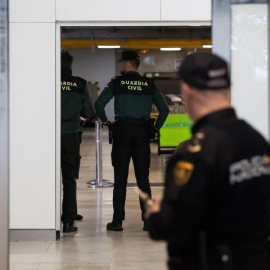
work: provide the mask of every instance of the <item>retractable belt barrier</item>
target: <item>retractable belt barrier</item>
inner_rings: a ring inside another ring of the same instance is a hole
[[[97,188],[112,187],[113,185],[113,183],[109,181],[103,179],[102,174],[102,130],[101,125],[103,124],[99,121],[96,121],[95,124],[96,145],[96,179],[88,181],[87,184],[89,184],[88,188],[89,187],[94,189]]]

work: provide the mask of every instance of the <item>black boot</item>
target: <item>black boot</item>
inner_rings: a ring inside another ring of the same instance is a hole
[[[63,232],[66,233],[72,232],[76,232],[78,229],[75,224],[71,223],[64,223],[63,228]]]
[[[123,231],[122,222],[123,221],[115,221],[113,220],[112,222],[107,224],[107,230],[116,231]]]
[[[144,225],[143,230],[145,231],[149,231],[149,229],[148,220],[144,220]]]
[[[82,220],[83,218],[83,216],[78,214],[77,215],[74,220]]]
[[[77,214],[75,218],[73,219],[76,220],[83,220],[83,216],[78,214]],[[63,223],[63,218],[61,215],[61,220]]]

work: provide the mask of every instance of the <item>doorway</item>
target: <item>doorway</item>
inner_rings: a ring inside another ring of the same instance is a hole
[[[147,23],[113,23],[86,23],[82,24],[70,23],[57,23],[56,50],[56,120],[57,125],[56,130],[56,139],[57,145],[56,158],[57,162],[56,167],[56,228],[60,237],[61,223],[60,219],[61,213],[61,181],[60,158],[60,103],[61,99],[60,94],[60,82],[61,78],[60,73],[60,51],[62,47],[70,51],[74,58],[74,75],[82,77],[90,83],[98,83],[101,92],[113,76],[121,75],[115,64],[115,60],[119,58],[123,50],[135,50],[139,52],[141,57],[141,65],[139,69],[140,74],[153,79],[156,84],[160,86],[170,107],[171,112],[177,113],[179,109],[173,99],[179,98],[179,83],[176,78],[177,71],[182,61],[187,54],[193,53],[199,51],[211,51],[211,29],[210,25],[184,25],[180,22],[166,23],[155,22]],[[106,112],[109,120],[113,120],[114,116],[113,100],[106,106]],[[155,113],[155,107],[152,112]]]

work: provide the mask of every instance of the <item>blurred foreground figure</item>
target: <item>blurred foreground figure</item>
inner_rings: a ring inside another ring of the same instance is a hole
[[[263,270],[270,269],[269,264],[267,241],[269,234],[270,165],[270,148],[268,143],[260,134],[244,121],[238,119],[228,99],[230,84],[227,65],[225,61],[215,55],[204,53],[198,53],[187,56],[180,69],[182,95],[186,105],[188,113],[195,124],[192,130],[193,136],[190,143],[182,148],[173,156],[168,165],[166,173],[166,186],[163,200],[158,198],[148,212],[150,236],[156,240],[167,240],[168,246],[169,260],[168,264],[170,269],[198,269]]]

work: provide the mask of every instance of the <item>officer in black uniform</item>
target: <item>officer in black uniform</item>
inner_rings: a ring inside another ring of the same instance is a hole
[[[115,96],[115,132],[113,140],[112,155],[112,164],[114,167],[114,177],[115,181],[114,186],[113,201],[114,213],[112,222],[107,225],[107,230],[123,231],[122,222],[125,218],[125,208],[126,190],[130,159],[132,156],[136,178],[139,188],[151,196],[151,191],[149,181],[150,158],[151,154],[150,147],[150,140],[147,122],[151,113],[153,102],[159,110],[159,115],[155,125],[155,129],[160,129],[166,119],[169,112],[168,106],[160,90],[151,79],[141,76],[137,71],[140,64],[140,58],[136,51],[124,51],[120,61],[122,76],[114,77],[108,84],[102,92],[95,104],[95,109],[102,122],[107,123],[107,118],[104,109],[107,103]],[[144,207],[141,201],[142,217],[143,221],[144,211]],[[147,230],[147,225],[145,221],[143,230]],[[150,135],[153,139],[155,134],[155,130]]]
[[[148,212],[150,236],[155,240],[162,239],[169,243],[168,248],[170,258],[169,265],[170,269],[206,269],[263,270],[270,269],[267,247],[267,239],[269,235],[270,165],[270,148],[268,142],[255,130],[243,120],[239,120],[229,102],[229,91],[230,83],[226,61],[214,55],[206,53],[198,53],[187,56],[180,69],[182,95],[191,119],[196,122],[192,130],[193,136],[190,143],[178,152],[168,163],[166,174],[164,198],[157,199]]]
[[[64,225],[62,230],[65,232],[70,232],[77,231],[77,228],[74,224],[74,220],[82,219],[82,216],[77,214],[76,185],[76,179],[78,178],[80,163],[80,137],[79,133],[81,132],[81,117],[90,118],[93,114],[93,107],[91,99],[89,95],[87,83],[84,79],[78,77],[72,76],[72,68],[73,58],[68,51],[62,49],[61,54],[61,163],[63,187],[62,219]]]

